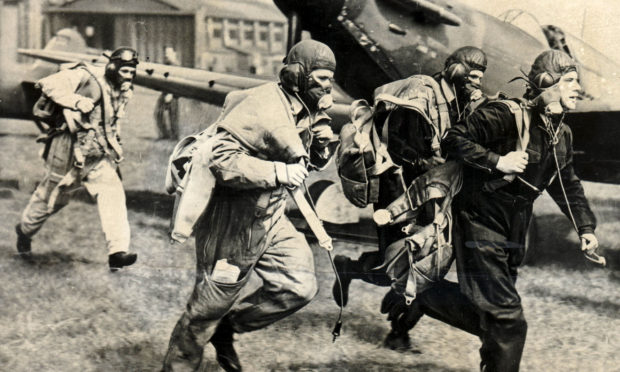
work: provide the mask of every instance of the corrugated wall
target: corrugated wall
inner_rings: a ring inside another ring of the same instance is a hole
[[[142,60],[153,62],[164,63],[164,46],[171,46],[175,49],[179,60],[183,66],[194,67],[194,16],[166,16],[144,15],[116,15],[114,33],[117,45],[127,45],[136,48]]]

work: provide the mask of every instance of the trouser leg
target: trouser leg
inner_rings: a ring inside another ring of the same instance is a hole
[[[127,215],[127,211],[125,195],[121,180],[120,180],[115,167],[109,159],[103,159],[89,172],[83,183],[87,190],[96,201],[103,231],[106,241],[109,255],[119,252],[128,252],[130,243],[130,228]]]
[[[65,194],[60,194],[56,200],[55,204],[52,210],[48,210],[48,202],[52,191],[57,184],[46,177],[37,187],[30,199],[28,204],[22,214],[20,221],[20,228],[22,233],[30,238],[37,233],[47,219],[68,204],[69,196]]]
[[[462,272],[460,276],[462,289],[478,309],[481,315],[480,323],[482,331],[482,346],[480,350],[482,365],[485,371],[509,372],[518,371],[527,332],[527,325],[524,316],[520,298],[515,287],[516,269],[509,264],[510,260],[511,249],[521,249],[505,242],[469,241],[464,246],[457,254],[462,256],[459,260],[462,264]]]
[[[204,348],[212,337],[220,321],[229,311],[239,296],[239,293],[247,281],[247,276],[237,283],[223,284],[212,281],[204,271],[196,284],[185,311],[177,323],[170,338],[168,349],[164,361],[164,371],[196,371],[200,365]]]
[[[424,314],[474,335],[478,336],[482,336],[482,330],[480,326],[480,316],[477,307],[464,295],[461,292],[458,284],[444,280],[442,280],[416,297],[411,306],[410,314],[407,314],[403,320],[403,326],[412,328],[420,317],[420,312]]]
[[[246,332],[262,328],[295,312],[310,302],[318,292],[318,286],[315,274],[314,261],[311,249],[302,234],[296,231],[294,227],[286,217],[282,217],[275,227],[277,230],[271,243],[256,265],[254,271],[263,280],[263,285],[257,290],[240,300],[233,308],[229,316],[231,324],[236,332]]]
[[[383,269],[377,271],[376,267],[382,265],[384,257],[383,253],[378,251],[374,251],[370,252],[365,252],[360,255],[357,260],[351,260],[351,279],[360,279],[368,283],[380,286],[389,286],[391,283],[389,276],[385,273]]]

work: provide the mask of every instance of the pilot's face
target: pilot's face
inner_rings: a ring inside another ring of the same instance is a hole
[[[464,105],[471,101],[475,101],[482,98],[481,83],[482,77],[483,79],[484,72],[479,70],[471,70],[467,75],[461,76],[458,80],[454,82],[457,96],[460,103]]]
[[[576,108],[577,101],[581,90],[581,86],[578,79],[578,74],[576,71],[572,71],[563,75],[562,75],[558,83],[558,86],[560,94],[560,101],[562,105],[565,109],[571,110]]]
[[[334,72],[330,70],[324,69],[318,69],[311,72],[310,75],[311,78],[325,89],[331,89],[333,84]]]
[[[119,70],[119,76],[122,82],[132,82],[136,74],[136,68],[131,66],[122,66]]]
[[[136,68],[131,66],[122,66],[118,71],[118,81],[120,90],[125,91],[130,89],[134,78],[136,74]]]
[[[318,69],[311,72],[308,78],[308,86],[305,95],[308,99],[309,102],[305,102],[310,106],[310,110],[320,109],[318,110],[329,108],[331,105],[333,100],[331,94],[333,86],[334,72],[326,69]]]
[[[479,87],[481,86],[481,82],[484,75],[484,72],[479,70],[471,70],[467,78],[470,83]]]

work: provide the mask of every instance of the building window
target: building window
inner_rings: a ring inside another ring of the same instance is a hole
[[[283,40],[283,33],[280,31],[278,31],[274,33],[274,38],[275,42],[282,42]]]
[[[256,46],[261,49],[265,49],[264,50],[268,49],[269,45],[269,37],[270,39],[269,30],[269,23],[267,22],[259,22],[258,29],[258,42]]]
[[[243,26],[243,30],[244,40],[247,41],[253,42],[254,38],[254,27],[253,22],[244,21],[242,24]]]
[[[238,38],[238,30],[236,29],[233,29],[229,30],[229,38],[233,40],[237,40]]]
[[[222,34],[223,22],[221,18],[212,18],[211,21],[213,38],[217,38],[220,39],[222,38]]]

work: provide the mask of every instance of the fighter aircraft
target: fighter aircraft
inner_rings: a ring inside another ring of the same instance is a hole
[[[574,133],[577,172],[583,179],[600,182],[620,183],[620,148],[616,143],[620,129],[616,122],[620,115],[620,83],[616,74],[620,66],[582,41],[562,32],[560,28],[548,25],[526,31],[512,24],[527,13],[517,11],[504,14],[503,19],[496,18],[451,0],[273,0],[289,20],[289,46],[300,39],[302,30],[308,30],[314,38],[327,44],[335,51],[339,67],[335,80],[349,96],[339,94],[332,112],[337,125],[346,120],[350,97],[371,99],[373,90],[379,85],[417,73],[432,74],[442,69],[443,62],[450,52],[464,45],[472,45],[482,48],[488,54],[489,64],[483,83],[483,90],[491,95],[500,90],[516,97],[523,91],[523,83],[506,83],[527,70],[531,62],[543,49],[556,48],[566,51],[581,63],[583,92],[577,110],[568,115],[567,120]],[[140,63],[136,84],[212,103],[222,103],[227,92],[261,84],[264,80],[150,63]],[[0,88],[0,112],[2,116],[27,117],[36,94],[32,89],[34,80],[52,71],[51,64],[38,63],[25,75],[16,72],[4,73]],[[87,48],[65,29],[44,51],[22,51],[22,53],[57,63],[75,61],[79,59],[93,60],[93,56],[84,54]]]
[[[483,81],[483,90],[491,95],[500,90],[516,97],[523,92],[523,83],[507,84],[512,78],[521,75],[540,52],[550,48],[559,48],[569,53],[581,63],[583,92],[577,110],[566,117],[574,133],[575,160],[577,172],[583,179],[599,182],[620,183],[620,147],[616,143],[620,129],[616,122],[620,117],[620,84],[615,74],[618,65],[580,40],[562,32],[559,27],[543,26],[526,31],[512,24],[523,12],[505,14],[503,20],[478,11],[456,1],[439,0],[273,0],[289,20],[289,46],[301,39],[301,30],[308,30],[312,37],[329,45],[335,52],[338,64],[336,83],[350,96],[338,95],[331,113],[337,130],[346,119],[350,97],[372,99],[372,93],[377,86],[418,73],[432,74],[442,69],[445,58],[458,47],[469,45],[480,47],[487,53],[489,66]],[[263,80],[186,68],[140,62],[135,84],[207,102],[221,104],[226,93],[260,84]],[[21,81],[3,79],[0,88],[0,112],[2,116],[28,117],[36,95],[33,86],[34,80],[51,72],[49,62],[58,63],[79,61],[106,62],[91,54],[66,30],[62,36],[69,41],[59,41],[43,50],[22,50],[21,53],[47,61],[46,70],[36,64]],[[324,190],[326,183],[322,183],[318,190]]]

